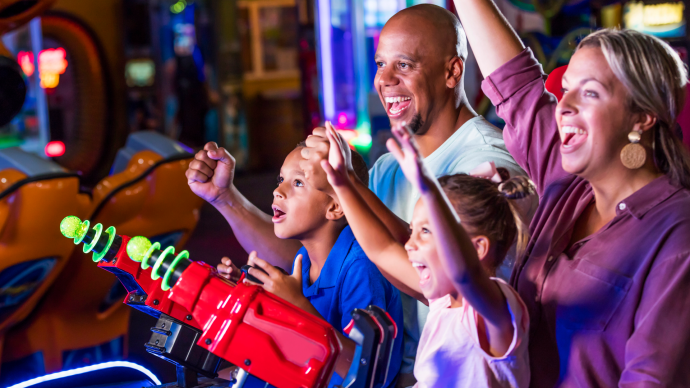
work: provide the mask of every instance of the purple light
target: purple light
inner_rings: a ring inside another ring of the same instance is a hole
[[[319,33],[321,61],[322,82],[323,90],[324,114],[326,121],[335,116],[334,87],[333,72],[331,39],[330,0],[318,0],[319,28]]]
[[[338,122],[340,125],[344,125],[346,124],[348,120],[346,114],[344,113],[340,113],[338,116]]]

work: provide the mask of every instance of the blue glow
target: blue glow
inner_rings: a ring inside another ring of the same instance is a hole
[[[334,86],[332,58],[331,39],[331,19],[330,0],[318,0],[318,9],[319,41],[320,45],[322,81],[323,93],[324,112],[325,120],[332,120],[335,115],[335,105]]]
[[[124,367],[134,369],[143,373],[157,385],[161,385],[160,380],[149,370],[142,366],[134,363],[123,361],[115,361],[111,362],[107,362],[79,368],[54,373],[35,378],[9,387],[10,388],[23,388],[28,387],[49,381],[99,370],[116,367]]]

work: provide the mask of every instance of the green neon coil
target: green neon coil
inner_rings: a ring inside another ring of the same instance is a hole
[[[141,262],[141,268],[145,270],[150,267],[149,266],[147,262],[154,250],[160,249],[160,244],[161,243],[157,242],[152,245],[144,255]]]
[[[165,291],[169,290],[172,286],[168,284],[175,269],[179,262],[185,259],[189,259],[189,253],[186,249],[177,255],[173,261],[164,275],[162,282],[162,290]]]
[[[88,220],[84,220],[81,224],[80,228],[77,232],[76,236],[74,237],[74,241],[75,245],[77,245],[82,242],[88,231],[90,226],[90,221]]]
[[[100,262],[109,250],[113,242],[116,235],[116,231],[114,226],[110,226],[105,232],[109,234],[109,238],[107,243],[103,250],[99,253],[95,252],[93,254],[92,260],[95,262]]]
[[[169,246],[160,254],[156,262],[153,267],[151,272],[151,276],[152,280],[156,280],[160,278],[160,276],[158,273],[160,267],[166,256],[170,254],[174,254],[175,250],[173,246]]]
[[[96,232],[96,233],[90,244],[85,244],[83,250],[84,253],[88,253],[94,248],[100,237],[103,229],[102,224],[98,223],[93,228]]]

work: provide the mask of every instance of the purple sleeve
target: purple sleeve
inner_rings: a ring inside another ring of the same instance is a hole
[[[504,129],[504,140],[508,150],[516,161],[526,172],[536,185],[540,196],[549,184],[567,174],[562,168],[560,150],[561,143],[555,118],[556,98],[545,90],[546,75],[528,47],[521,53],[496,70],[482,82],[482,89],[496,107],[497,114],[506,122]]]
[[[684,253],[655,264],[646,278],[642,296],[635,315],[634,331],[626,343],[625,352],[625,366],[618,387],[658,387],[665,386],[690,387],[690,369],[688,363],[690,356],[690,297],[690,254]]]

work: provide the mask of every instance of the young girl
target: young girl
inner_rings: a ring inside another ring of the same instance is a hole
[[[440,183],[427,171],[407,129],[394,127],[393,133],[403,146],[402,150],[392,139],[386,144],[398,161],[406,177],[422,194],[414,210],[409,241],[403,246],[396,241],[355,190],[344,162],[348,148],[342,146],[343,139],[329,127],[330,152],[328,162],[321,163],[340,201],[352,230],[367,255],[388,279],[402,291],[429,305],[431,310],[421,336],[414,372],[418,387],[527,387],[530,379],[527,348],[527,337],[529,320],[526,308],[515,291],[503,281],[492,277],[516,236],[515,210],[505,192],[525,192],[526,180],[509,180],[500,187],[488,179],[456,175],[441,178]],[[460,224],[456,212],[460,214]]]

